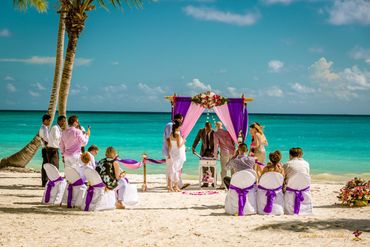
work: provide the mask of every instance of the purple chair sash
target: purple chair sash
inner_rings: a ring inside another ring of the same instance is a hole
[[[84,182],[81,178],[75,181],[75,182],[71,184],[71,182],[68,186],[68,195],[67,204],[67,208],[71,208],[72,206],[73,189],[74,186],[79,186],[84,185]]]
[[[248,187],[242,189],[231,184],[230,185],[229,189],[231,189],[237,192],[239,200],[238,201],[238,209],[239,213],[238,214],[239,216],[243,216],[244,214],[244,208],[246,203],[247,197],[248,192],[252,189],[253,189],[256,184],[255,182],[254,184]]]
[[[267,199],[266,205],[264,209],[265,214],[266,213],[270,213],[272,212],[273,204],[274,200],[276,196],[276,192],[282,189],[282,186],[278,187],[274,189],[269,189],[262,187],[264,186],[258,185],[258,188],[266,191],[266,195]]]
[[[105,184],[103,183],[98,183],[100,184],[91,185],[88,187],[87,192],[86,198],[85,207],[84,211],[89,211],[89,207],[93,197],[94,193],[94,189],[97,188],[105,188]]]
[[[54,186],[55,186],[56,182],[62,181],[64,180],[60,175],[57,179],[53,180],[48,180],[46,192],[45,197],[45,203],[48,203],[50,201],[51,191]]]
[[[299,214],[300,210],[301,202],[305,201],[304,200],[304,197],[302,193],[303,192],[308,191],[310,188],[310,186],[307,187],[301,190],[296,190],[288,187],[287,186],[286,191],[294,192],[295,194],[294,212],[294,214]]]

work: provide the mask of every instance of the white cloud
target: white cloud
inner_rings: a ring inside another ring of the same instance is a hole
[[[36,64],[42,65],[45,64],[54,64],[55,62],[55,57],[48,57],[34,56],[30,58],[0,58],[0,62],[12,62],[17,63]],[[76,58],[74,64],[77,66],[89,65],[92,61],[92,59],[82,58]]]
[[[370,64],[370,49],[366,49],[359,46],[358,46],[354,48],[350,51],[350,56],[354,59],[359,60],[363,60],[367,63]]]
[[[124,84],[113,84],[105,86],[104,86],[103,90],[108,93],[122,92],[127,90],[127,86]]]
[[[84,93],[88,91],[88,87],[80,84],[76,84],[73,88],[70,89],[70,95],[81,95],[79,94]]]
[[[37,92],[35,92],[31,90],[29,90],[29,94],[33,97],[38,97],[41,95]]]
[[[196,19],[208,21],[213,21],[242,26],[246,26],[255,24],[258,19],[260,18],[260,14],[257,12],[250,12],[243,15],[238,14],[230,12],[226,12],[222,11],[212,8],[200,7],[196,7],[189,5],[183,9],[185,13],[189,16],[193,17]]]
[[[7,29],[3,29],[1,30],[0,31],[0,37],[10,37],[11,35],[10,31]]]
[[[297,83],[292,84],[291,87],[295,92],[302,94],[307,94],[314,93],[316,90],[313,88],[311,88],[296,82]]]
[[[277,73],[281,72],[282,68],[284,67],[284,63],[282,61],[276,60],[270,60],[268,63],[268,65],[270,72],[274,72]]]
[[[143,83],[139,83],[138,86],[139,90],[140,90],[145,94],[149,96],[147,97],[151,100],[154,100],[158,98],[158,94],[159,95],[166,93],[168,90],[167,88],[163,88],[159,86],[156,86],[152,87],[147,84]]]
[[[13,77],[9,76],[5,76],[4,79],[6,81],[14,81],[15,79]]]
[[[233,97],[240,97],[242,94],[237,88],[233,87],[227,87],[227,90],[229,94]]]
[[[113,60],[112,65],[119,65],[119,62],[118,61],[114,61]]]
[[[271,87],[265,90],[265,94],[268,96],[273,97],[283,97],[284,95],[284,94],[283,90],[278,87],[274,86],[272,87]]]
[[[263,3],[268,5],[279,4],[283,4],[288,5],[295,1],[296,0],[262,0]]]
[[[310,47],[309,50],[311,53],[316,53],[320,54],[324,53],[324,49],[322,47],[318,46],[314,47]]]
[[[186,85],[196,91],[212,91],[211,85],[208,84],[208,85],[205,84],[198,79],[193,79],[192,82],[191,82]]]
[[[17,90],[14,84],[10,83],[9,82],[6,86],[7,91],[11,93],[18,91]]]
[[[329,11],[329,21],[331,24],[338,25],[355,24],[370,25],[370,1],[366,0],[334,0],[334,4]]]
[[[312,74],[312,78],[317,81],[332,81],[337,80],[339,79],[339,75],[331,71],[331,67],[333,64],[333,62],[325,60],[327,59],[323,57],[321,58],[313,64],[311,65],[309,69],[311,70]]]
[[[46,88],[40,83],[38,82],[32,85],[37,88],[39,90],[45,90]]]

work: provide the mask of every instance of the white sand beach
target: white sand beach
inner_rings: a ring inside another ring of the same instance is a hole
[[[167,193],[164,186],[165,180],[164,175],[148,175],[149,192],[140,192],[140,203],[136,206],[121,210],[98,212],[84,212],[77,209],[69,209],[65,207],[47,206],[40,203],[43,191],[40,185],[40,173],[16,173],[3,170],[0,174],[0,246],[161,246],[303,246],[370,246],[370,207],[360,208],[348,208],[337,205],[337,193],[343,183],[331,182],[322,182],[311,184],[314,207],[314,214],[310,216],[263,216],[257,215],[241,217],[225,215],[224,210],[224,201],[226,193],[220,190],[218,194],[200,196],[177,193]],[[131,181],[141,187],[142,176],[136,175],[128,175]],[[352,232],[357,229],[363,232],[361,236],[362,241],[354,241]],[[188,191],[197,191],[196,181],[188,181],[193,184]]]

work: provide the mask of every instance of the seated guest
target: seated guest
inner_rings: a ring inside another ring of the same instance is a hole
[[[301,173],[309,175],[310,172],[309,163],[302,158],[303,154],[303,152],[301,148],[291,148],[289,152],[290,156],[290,160],[285,164],[283,166],[287,180],[297,173]]]
[[[89,168],[95,170],[96,166],[95,157],[97,154],[99,150],[97,146],[93,144],[88,148],[88,152],[83,153],[81,156],[81,163],[79,173],[80,171],[80,177],[84,180],[82,181],[86,181],[86,179],[84,175],[85,170]]]
[[[248,151],[248,147],[245,143],[241,143],[238,147],[237,154],[225,165],[226,169],[232,169],[232,172],[237,172],[250,169],[250,170],[254,170],[256,166],[255,159],[246,155]],[[227,189],[229,189],[231,178],[232,177],[225,177],[223,181]]]
[[[105,154],[106,158],[100,160],[96,168],[97,173],[98,172],[107,188],[111,190],[117,191],[118,196],[116,204],[116,209],[124,209],[125,207],[123,203],[123,198],[125,190],[128,180],[124,179],[126,172],[121,170],[119,164],[117,160],[118,156],[116,150],[112,147],[108,147]]]
[[[90,165],[92,169],[95,169],[96,168],[96,164],[95,157],[98,153],[99,152],[99,148],[96,145],[92,144],[88,149],[88,150],[87,154],[88,153],[91,159],[90,164],[89,162],[89,167]]]
[[[263,168],[261,176],[262,174],[269,172],[276,172],[281,173],[284,177],[285,175],[285,173],[282,164],[280,163],[282,156],[279,150],[276,151],[269,154],[269,158],[270,162]]]

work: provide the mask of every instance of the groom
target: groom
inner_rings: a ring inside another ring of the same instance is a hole
[[[174,116],[174,120],[168,123],[167,124],[164,131],[163,143],[162,152],[164,158],[165,156],[166,160],[167,166],[169,166],[169,160],[168,162],[169,152],[169,148],[170,136],[172,132],[172,127],[175,122],[179,123],[180,127],[181,126],[183,121],[183,117],[181,114],[177,114]],[[182,189],[184,189],[190,185],[191,184],[187,183],[183,184],[181,177],[181,175],[180,174],[179,187]],[[167,181],[168,183],[168,178]]]

